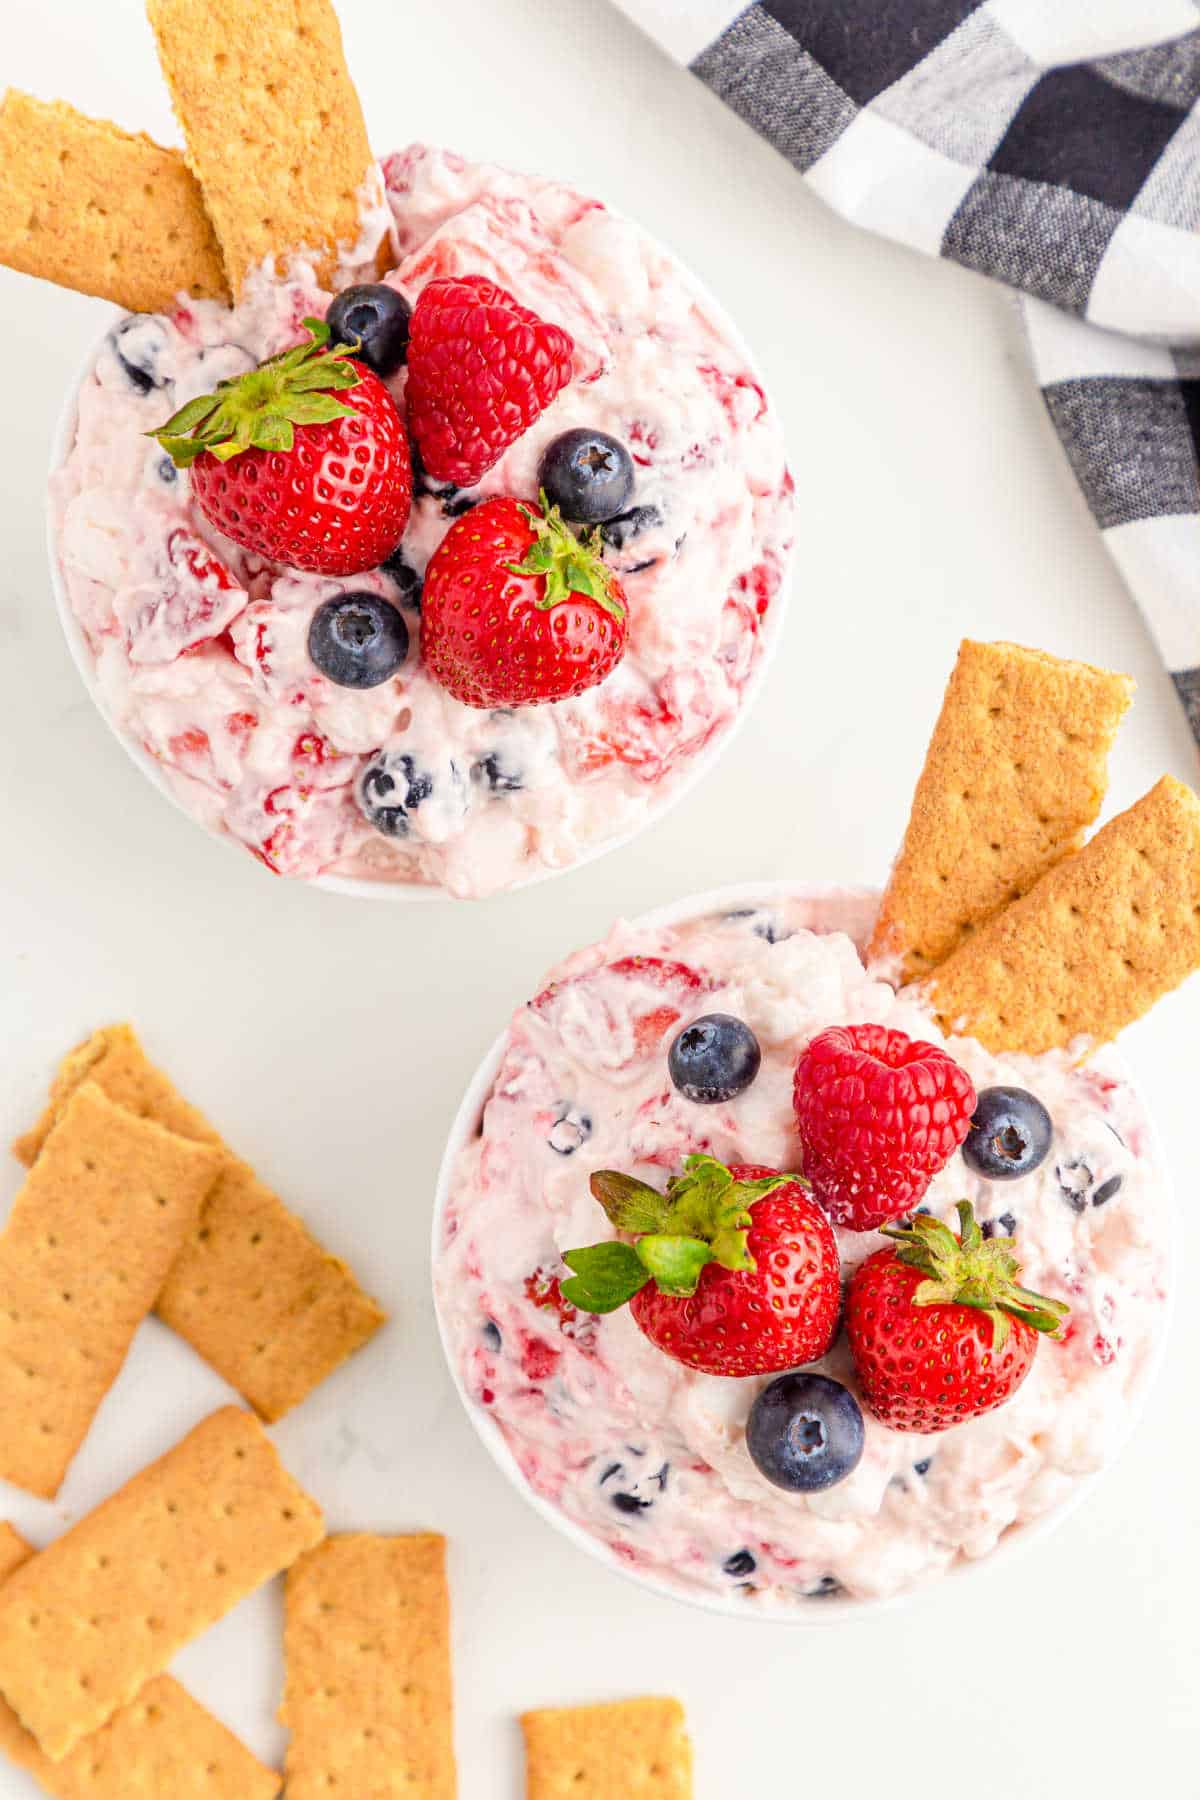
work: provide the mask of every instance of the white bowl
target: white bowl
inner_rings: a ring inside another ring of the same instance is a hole
[[[502,1059],[508,1031],[494,1041],[469,1083],[451,1128],[436,1186],[432,1234],[435,1309],[442,1346],[453,1382],[474,1429],[496,1465],[531,1506],[554,1529],[599,1562],[644,1589],[711,1613],[792,1626],[813,1627],[861,1619],[909,1602],[940,1585],[935,1580],[887,1599],[866,1599],[832,1596],[793,1611],[754,1612],[733,1595],[693,1591],[630,1568],[612,1549],[591,1535],[528,1485],[497,1421],[471,1399],[460,1377],[455,1353],[437,1301],[436,1271],[454,1171],[461,1151],[475,1138]],[[1163,1361],[1176,1290],[1174,1259],[1175,1217],[1173,1195],[1168,1185],[1167,1204],[1173,1227],[1167,1316],[1129,1411],[1125,1433],[1103,1469],[1080,1479],[1064,1503],[1035,1520],[1008,1528],[992,1551],[975,1562],[960,1558],[940,1580],[958,1581],[1011,1560],[1054,1532],[1094,1488],[1123,1450],[1141,1414]],[[838,900],[867,906],[879,897],[876,889],[778,881],[724,887],[657,908],[631,921],[637,928],[670,925],[740,907],[756,907],[784,897],[801,897],[833,906]],[[1151,1157],[1169,1182],[1153,1121],[1148,1113]],[[1135,1081],[1129,1081],[1140,1103],[1142,1097]]]
[[[728,748],[756,700],[778,646],[790,593],[795,557],[794,547],[784,566],[778,592],[762,626],[757,661],[744,685],[738,710],[728,725],[698,754],[684,774],[638,824],[590,847],[573,862],[560,868],[543,867],[513,884],[506,893],[529,887],[582,866],[630,843],[691,792]],[[61,571],[52,506],[47,505],[46,524],[51,586],[68,647],[88,694],[126,752],[159,792],[203,830],[244,855],[244,848],[226,835],[203,824],[175,795],[156,760],[121,731],[106,709],[96,681],[93,659],[83,630],[72,610]],[[316,877],[306,884],[328,892],[375,900],[421,902],[456,898],[443,888],[429,883],[374,881],[329,875]],[[108,324],[87,355],[68,394],[51,442],[50,474],[61,468],[75,442],[79,391],[91,372],[115,320],[127,316],[118,309],[108,308]],[[686,270],[699,295],[721,320],[731,342],[757,380],[762,378],[755,359],[727,313],[702,282]]]

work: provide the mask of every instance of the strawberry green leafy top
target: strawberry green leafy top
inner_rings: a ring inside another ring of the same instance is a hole
[[[523,504],[520,509],[535,538],[521,562],[506,565],[511,573],[545,578],[545,593],[535,603],[540,610],[548,610],[577,593],[592,598],[617,621],[625,619],[626,609],[618,595],[616,577],[602,557],[602,539],[599,529],[577,537],[563,519],[560,509],[550,505],[544,489],[540,496],[541,513]]]
[[[331,329],[324,321],[306,317],[307,340],[271,358],[245,374],[220,382],[214,392],[192,399],[159,429],[147,434],[159,442],[179,468],[188,468],[205,450],[225,462],[252,448],[270,452],[290,452],[295,442],[295,427],[322,424],[354,414],[355,409],[335,397],[336,391],[357,387],[362,374],[347,357],[358,346],[339,344],[330,348]]]
[[[926,1277],[911,1295],[917,1306],[953,1304],[975,1308],[987,1314],[993,1325],[993,1350],[1000,1352],[1010,1334],[1010,1319],[1016,1318],[1035,1331],[1056,1336],[1069,1309],[1065,1303],[1036,1294],[1018,1284],[1020,1269],[1012,1237],[984,1238],[969,1201],[956,1204],[961,1228],[958,1238],[947,1226],[930,1215],[918,1214],[902,1227],[883,1227],[883,1234],[897,1243],[896,1258]]]
[[[563,1297],[582,1311],[600,1314],[618,1310],[653,1279],[661,1293],[683,1299],[695,1293],[703,1269],[713,1262],[733,1272],[753,1272],[757,1266],[747,1246],[751,1206],[766,1195],[801,1179],[789,1174],[737,1181],[729,1169],[712,1157],[695,1153],[686,1159],[683,1174],[670,1180],[665,1195],[631,1176],[615,1171],[599,1171],[591,1177],[591,1192],[617,1230],[637,1238],[635,1245],[616,1241],[567,1252],[564,1259],[574,1276],[560,1285]]]

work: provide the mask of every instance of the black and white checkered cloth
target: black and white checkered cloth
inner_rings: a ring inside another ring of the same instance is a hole
[[[767,0],[746,7],[731,0],[619,0],[623,7],[781,151],[829,205],[864,227],[965,265],[1023,291],[1033,361],[1051,417],[1105,539],[1150,624],[1200,738],[1200,0]]]

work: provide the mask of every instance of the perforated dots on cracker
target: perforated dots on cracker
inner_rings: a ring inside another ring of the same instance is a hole
[[[0,1476],[45,1498],[55,1495],[130,1347],[136,1329],[153,1307],[168,1272],[199,1223],[202,1206],[224,1164],[221,1154],[210,1147],[187,1141],[114,1105],[94,1083],[83,1082],[69,1100],[15,1202],[0,1243]]]
[[[692,1754],[682,1705],[670,1698],[643,1698],[603,1705],[529,1712],[520,1720],[526,1742],[526,1800],[650,1800],[692,1800]]]
[[[234,1407],[211,1415],[160,1460],[148,1467],[0,1586],[0,1690],[48,1758],[60,1762],[161,1673],[180,1649],[322,1538],[321,1512],[287,1472],[254,1416]]]
[[[187,1341],[270,1422],[277,1420],[370,1339],[387,1316],[363,1290],[346,1264],[328,1252],[245,1163],[227,1150],[215,1128],[147,1057],[133,1029],[125,1024],[102,1028],[66,1056],[53,1081],[48,1106],[35,1126],[16,1141],[13,1152],[28,1166],[35,1161],[64,1104],[83,1080],[91,1081],[118,1105],[185,1138],[222,1149],[226,1158],[200,1219],[189,1232],[157,1299],[158,1315]]]
[[[281,1718],[292,1734],[286,1763],[288,1800],[325,1800],[330,1791],[382,1800],[454,1800],[457,1790],[453,1744],[449,1606],[443,1538],[433,1534],[388,1537],[369,1533],[330,1537],[294,1565],[287,1578],[285,1625],[286,1686]]]
[[[231,288],[237,297],[249,273],[267,260],[275,267],[292,252],[313,253],[319,278],[327,285],[341,248],[352,247],[360,236],[363,188],[376,173],[358,98],[347,70],[337,16],[327,0],[148,0],[147,8],[172,98],[220,245]]]
[[[59,1763],[50,1762],[6,1702],[0,1699],[0,1754],[33,1776],[52,1800],[276,1800],[283,1778],[263,1765],[222,1724],[169,1675],[148,1682],[133,1701]],[[30,1559],[33,1552],[8,1523],[0,1524],[0,1582]]]
[[[944,1029],[969,1033],[994,1052],[1040,1052],[1084,1042],[1093,1046],[1109,1041],[1200,966],[1200,800],[1187,786],[1167,776],[1145,798],[1107,824],[1078,854],[1057,865],[1026,895],[985,925],[936,971],[926,986],[931,1004]]]
[[[0,101],[0,260],[9,267],[115,303],[133,312],[169,309],[181,293],[195,297],[228,298],[220,252],[197,183],[180,154],[106,121],[87,118],[63,103],[46,103],[10,88]]]
[[[1099,812],[1107,786],[1107,760],[1118,726],[1134,694],[1128,677],[1006,643],[967,642],[962,644],[917,786],[905,838],[884,895],[867,959],[898,964],[900,979],[913,980],[930,972],[991,916],[1029,890],[1051,866],[1078,848]]]

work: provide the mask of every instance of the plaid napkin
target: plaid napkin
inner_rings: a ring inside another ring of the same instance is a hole
[[[1200,738],[1200,0],[768,0],[747,7],[732,0],[618,0],[621,5],[781,151],[833,207],[854,222],[1006,282],[1023,293],[1033,363],[1052,419],[1105,540],[1146,616]]]

